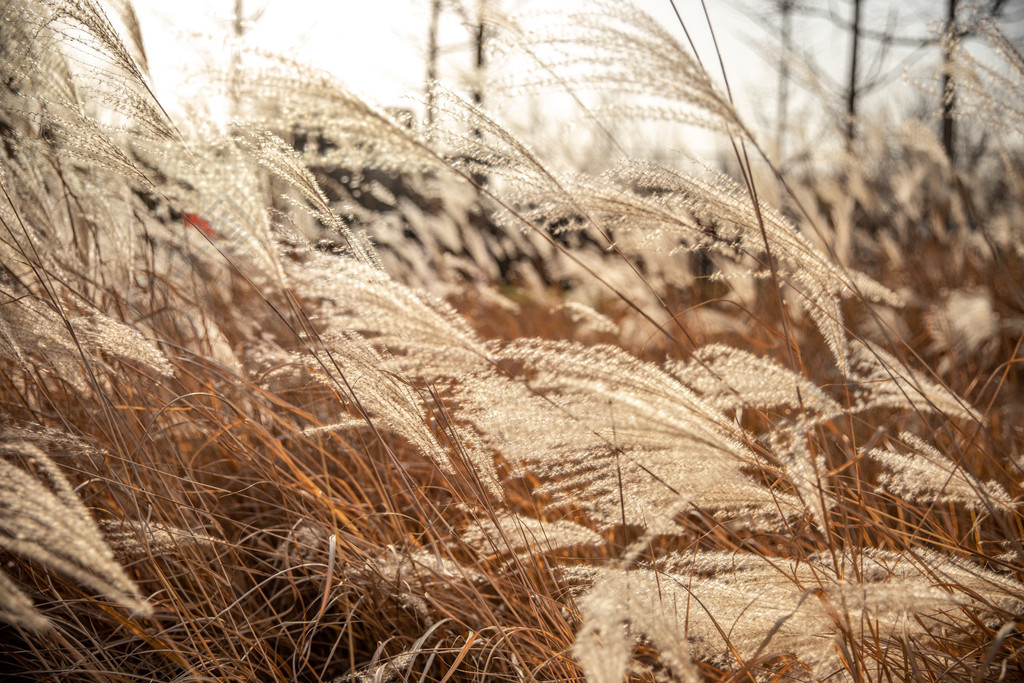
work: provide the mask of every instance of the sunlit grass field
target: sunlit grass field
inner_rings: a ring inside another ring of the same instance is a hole
[[[1004,62],[984,66],[958,53],[958,112],[991,142],[972,162],[950,162],[931,122],[860,123],[857,144],[784,169],[709,71],[717,61],[626,3],[580,3],[564,14],[494,19],[495,42],[520,61],[508,93],[566,92],[581,105],[604,91],[619,98],[582,116],[603,136],[602,118],[708,128],[731,154],[724,168],[678,168],[635,157],[608,138],[606,170],[587,170],[534,142],[510,112],[437,84],[429,126],[363,101],[335,78],[279,56],[254,51],[208,86],[232,101],[231,123],[168,115],[150,91],[142,35],[128,2],[12,0],[0,3],[0,654],[6,674],[29,680],[120,681],[789,681],[1011,681],[1023,678],[1024,290],[1024,57],[992,22],[979,24]]]

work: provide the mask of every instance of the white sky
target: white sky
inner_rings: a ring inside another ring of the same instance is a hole
[[[244,0],[245,16],[259,15],[246,36],[246,43],[307,61],[335,73],[353,89],[383,104],[397,104],[408,94],[421,92],[424,76],[429,0]],[[234,0],[177,0],[171,4],[161,0],[136,0],[135,7],[142,25],[157,92],[171,101],[189,63],[200,64],[214,56],[206,54],[230,37]],[[743,47],[732,29],[738,13],[717,0],[709,0],[710,12],[717,25],[721,16],[723,51],[737,61],[737,50],[744,55],[741,60],[749,62],[751,51]],[[683,37],[668,0],[638,0],[637,5]],[[702,31],[692,31],[696,39],[707,40],[700,6],[692,0],[676,0],[686,20]],[[469,44],[469,37],[449,25],[441,38],[452,51]],[[514,8],[531,6],[528,1],[505,1]]]
[[[412,106],[422,98],[429,0],[243,0],[246,16],[258,15],[245,37],[246,44],[313,64],[334,73],[354,91],[379,104]],[[203,70],[226,67],[235,0],[136,0],[135,5],[143,30],[156,94],[170,111],[178,110],[180,96],[202,99]],[[751,20],[750,11],[764,12],[773,4],[768,0],[706,0],[740,110],[754,125],[770,131],[775,111],[776,73],[764,52],[749,44],[770,39],[765,18]],[[813,57],[839,83],[844,83],[850,38],[827,20],[801,19],[795,28],[798,50]],[[938,20],[942,3],[929,0],[866,0],[866,22],[875,27],[899,26],[902,35],[928,35],[927,21]],[[874,109],[893,100],[903,112],[922,96],[903,76],[900,60],[910,52],[892,52],[885,67],[896,71],[892,86],[874,99]],[[699,0],[675,0],[706,64],[714,64],[714,56]],[[469,35],[452,18],[442,33],[442,46],[452,51],[444,76],[469,65]],[[681,41],[685,40],[669,0],[636,0],[637,5],[667,26]],[[843,0],[810,0],[806,3],[844,16],[851,4]],[[529,0],[502,0],[502,5],[511,9],[530,7]],[[875,45],[865,44],[865,73],[871,69]],[[936,49],[917,54],[934,65]],[[798,100],[789,107],[792,115],[799,115],[801,104]],[[748,8],[746,14],[737,9],[740,4]],[[473,8],[477,0],[464,0]],[[571,0],[580,6],[587,0]]]

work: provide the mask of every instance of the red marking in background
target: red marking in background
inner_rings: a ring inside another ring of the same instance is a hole
[[[197,228],[209,238],[217,238],[218,236],[216,231],[212,229],[209,222],[197,214],[189,213],[184,213],[183,218],[184,225],[187,230],[191,225]]]

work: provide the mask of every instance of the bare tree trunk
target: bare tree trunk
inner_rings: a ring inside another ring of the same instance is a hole
[[[953,65],[954,35],[958,0],[948,0],[947,7],[946,39],[943,43],[943,64],[942,91],[943,95],[942,118],[942,139],[944,149],[951,163],[955,161],[955,129],[954,110],[956,101],[952,71]]]
[[[475,105],[482,107],[484,99],[483,89],[484,85],[484,72],[486,65],[486,23],[487,19],[486,12],[486,6],[487,0],[478,0],[477,9],[477,19],[475,33],[475,71],[472,98]],[[473,180],[478,186],[482,187],[487,184],[487,175],[475,171],[473,175]],[[483,134],[480,128],[475,128],[473,134],[478,140],[482,140]]]
[[[858,90],[858,62],[860,39],[862,0],[854,0],[853,4],[854,12],[852,27],[850,68],[847,95],[847,106],[846,110],[847,118],[846,134],[848,150],[852,150],[856,134],[856,110]]]
[[[233,25],[233,33],[235,38],[241,38],[244,32],[244,13],[243,0],[235,0],[234,4]]]
[[[486,65],[485,60],[486,25],[485,8],[486,0],[479,0],[478,4],[477,21],[475,31],[475,80],[472,95],[473,102],[479,106],[483,104],[483,73]]]
[[[435,115],[435,99],[434,84],[437,78],[438,46],[438,27],[441,10],[441,0],[432,0],[431,4],[428,37],[427,71],[426,76],[426,103],[427,107],[426,118],[429,130],[433,126]]]
[[[792,57],[792,14],[794,6],[794,0],[781,0],[779,7],[781,15],[781,39],[782,53],[780,58],[777,108],[776,139],[777,151],[781,163],[785,158],[784,146],[788,115],[788,102],[789,62]]]
[[[240,44],[245,32],[243,0],[235,0],[232,27],[233,38],[235,43],[232,49],[230,72],[230,104],[229,115],[232,120],[238,119],[241,94],[241,67]]]

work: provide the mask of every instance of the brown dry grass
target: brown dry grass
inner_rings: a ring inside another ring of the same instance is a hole
[[[184,141],[141,93],[130,49],[83,3],[55,3],[84,33],[57,34],[36,2],[4,4],[9,39],[0,52],[9,74],[38,48],[23,33],[85,42],[116,66],[134,135],[77,117],[59,89],[88,85],[70,57],[54,57],[5,90],[0,111],[3,273],[0,277],[0,458],[53,493],[30,500],[26,487],[0,486],[2,653],[12,675],[60,680],[482,680],[787,680],[833,676],[853,680],[1009,680],[1022,675],[1024,579],[1021,454],[1024,253],[1011,237],[1024,192],[979,209],[960,178],[960,203],[935,209],[953,229],[907,231],[920,212],[884,183],[911,182],[864,155],[837,174],[863,177],[848,216],[833,178],[769,180],[737,150],[751,193],[776,191],[787,217],[753,211],[742,187],[698,179],[673,195],[674,172],[588,178],[555,175],[508,131],[473,108],[460,107],[462,154],[450,159],[345,91],[303,73],[259,72],[248,87],[270,89],[283,116],[333,111],[341,143],[363,136],[350,153],[426,185],[445,177],[431,217],[405,208],[405,229],[434,247],[490,215],[493,239],[514,224],[503,245],[570,286],[491,289],[497,283],[459,280],[436,253],[423,258],[409,243],[384,243],[379,251],[446,274],[447,306],[376,267],[362,227],[386,236],[386,219],[322,194],[303,162],[276,144],[259,119],[206,149]],[[66,493],[51,461],[105,535],[96,552],[110,553],[147,602],[134,612],[113,595],[59,562],[59,512],[31,505]],[[179,217],[214,192],[257,211],[246,253],[226,233],[208,241]],[[688,58],[678,57],[694,73],[683,89],[750,145],[729,104]],[[680,254],[632,249],[630,229],[659,213]],[[904,296],[902,309],[834,287],[854,271]],[[590,239],[568,248],[535,226],[581,215]],[[697,276],[693,250],[756,272],[722,280]],[[339,254],[325,256],[298,233],[309,215],[337,241]],[[948,168],[905,153],[922,187],[949,180]],[[835,210],[825,222],[801,215],[785,190]],[[881,375],[855,367],[861,345],[867,360],[892,357]],[[603,5],[631,29],[653,30],[631,12]],[[580,43],[599,49],[598,25],[586,25]],[[484,168],[494,182],[465,191]],[[854,238],[840,235],[843,220],[857,223]],[[751,353],[726,362],[722,346]],[[971,186],[981,197],[991,180],[979,176]],[[55,554],[30,555],[25,538]],[[912,469],[930,457],[940,469]],[[502,186],[503,171],[523,185]]]

